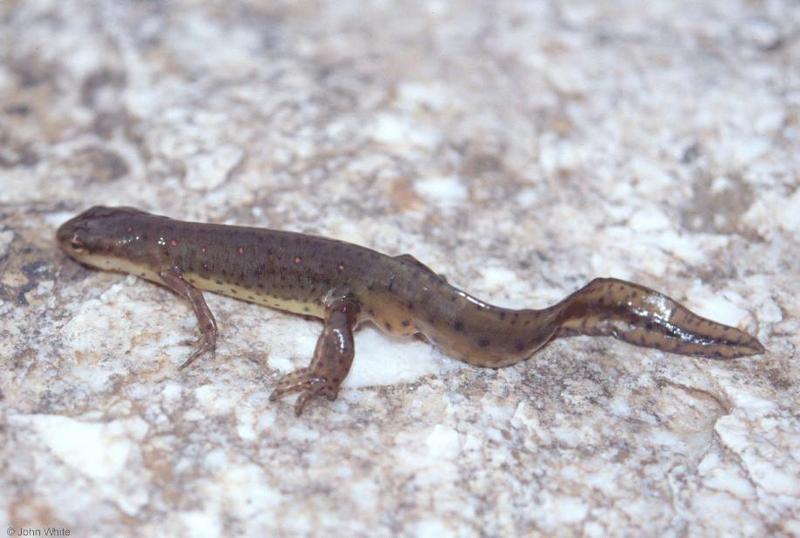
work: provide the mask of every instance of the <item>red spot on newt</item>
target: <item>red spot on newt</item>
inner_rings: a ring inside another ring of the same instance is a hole
[[[173,239],[171,239],[170,242],[171,246],[176,247],[178,243],[177,240]]]
[[[295,264],[299,264],[302,262],[302,258],[299,256],[295,256],[293,260],[293,261]]]
[[[238,252],[240,255],[244,254],[245,248],[241,246],[238,248]]]

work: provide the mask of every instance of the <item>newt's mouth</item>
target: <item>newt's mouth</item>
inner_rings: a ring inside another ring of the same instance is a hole
[[[56,236],[57,241],[62,250],[67,252],[74,251],[85,250],[85,246],[79,235],[75,217],[60,226],[57,231]]]

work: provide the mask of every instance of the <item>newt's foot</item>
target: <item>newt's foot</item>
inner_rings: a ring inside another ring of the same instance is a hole
[[[339,387],[349,371],[354,354],[353,339],[353,330],[360,307],[348,294],[331,293],[332,299],[328,302],[323,331],[318,339],[312,360],[308,367],[298,369],[282,377],[269,399],[274,401],[287,394],[296,392],[300,393],[295,405],[295,415],[300,416],[309,401],[320,396],[324,396],[331,401],[335,400],[338,394]]]
[[[316,375],[309,372],[309,368],[300,368],[282,377],[279,381],[276,388],[269,397],[269,401],[275,401],[288,394],[299,392],[300,394],[295,404],[295,415],[300,417],[308,401],[319,396],[324,396],[330,401],[336,400],[338,392],[339,384],[328,381],[325,377]]]
[[[216,331],[203,334],[196,342],[196,348],[188,358],[179,366],[179,370],[182,370],[189,366],[195,359],[207,352],[211,354],[212,360],[215,356],[216,348]]]

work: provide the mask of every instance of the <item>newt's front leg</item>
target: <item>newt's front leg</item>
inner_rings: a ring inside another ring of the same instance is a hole
[[[309,400],[319,396],[324,396],[331,401],[336,399],[340,385],[348,373],[354,356],[353,330],[357,321],[360,305],[353,297],[345,294],[340,294],[326,302],[326,314],[323,331],[317,342],[313,357],[308,367],[301,368],[282,377],[269,398],[271,402],[293,392],[301,392],[295,404],[295,414],[299,416]]]
[[[196,288],[184,279],[180,272],[175,269],[158,273],[164,284],[175,293],[189,301],[197,318],[201,334],[195,349],[189,357],[180,365],[179,369],[183,369],[190,365],[196,358],[207,352],[214,353],[216,348],[217,328],[215,318],[206,303],[201,291]]]

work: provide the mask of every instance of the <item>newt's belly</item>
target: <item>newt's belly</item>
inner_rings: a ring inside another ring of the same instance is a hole
[[[205,277],[195,273],[185,273],[184,277],[190,284],[204,290],[234,298],[297,314],[314,316],[324,318],[324,311],[321,302],[313,299],[305,299],[281,297],[268,289],[254,289],[227,282],[223,280]]]

